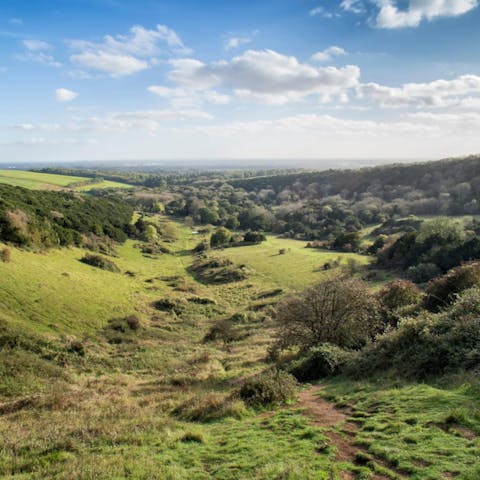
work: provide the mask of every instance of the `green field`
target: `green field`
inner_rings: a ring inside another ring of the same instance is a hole
[[[325,274],[324,265],[339,260],[340,265],[346,266],[348,259],[355,261],[360,266],[365,266],[371,261],[370,257],[357,254],[342,253],[318,249],[306,248],[307,242],[297,240],[268,236],[267,241],[257,245],[236,247],[223,250],[221,254],[240,264],[245,264],[253,269],[254,273],[253,278],[258,284],[265,284],[283,288],[298,289],[311,284],[320,279]],[[285,254],[279,254],[280,250],[285,250]]]
[[[132,188],[128,185],[116,182],[106,181],[100,181],[97,183],[87,183],[88,179],[84,177],[69,176],[34,172],[10,169],[11,170],[0,170],[0,183],[2,183],[31,189],[50,190],[57,190],[67,188],[71,188],[75,190],[86,191],[96,188]],[[70,187],[73,183],[74,185]]]
[[[337,422],[330,423],[300,400],[284,406],[261,410],[250,409],[230,396],[241,380],[267,367],[266,354],[275,333],[268,311],[254,309],[265,292],[282,291],[271,303],[326,276],[325,263],[340,259],[340,265],[329,272],[346,272],[348,259],[353,259],[360,274],[370,257],[305,248],[305,242],[269,236],[263,244],[210,251],[208,257],[224,257],[248,267],[251,276],[241,281],[222,284],[199,282],[189,268],[196,259],[191,250],[202,238],[185,225],[157,216],[158,226],[168,225],[176,240],[165,242],[171,253],[141,254],[142,242],[130,240],[117,248],[117,255],[108,258],[120,268],[117,274],[80,263],[85,250],[70,248],[36,253],[11,247],[11,261],[0,266],[0,479],[121,479],[314,480],[479,479],[480,421],[476,379],[451,377],[442,383],[412,383],[382,377],[365,383],[342,379],[325,382],[313,402],[322,402],[333,412],[342,412]],[[246,317],[238,326],[241,334],[234,342],[204,341],[204,336],[218,321],[241,311]],[[153,302],[169,298],[178,309],[157,310]],[[127,328],[123,318],[135,314],[141,326],[135,330]],[[317,392],[306,384],[305,392]],[[350,453],[342,454],[344,446]]]

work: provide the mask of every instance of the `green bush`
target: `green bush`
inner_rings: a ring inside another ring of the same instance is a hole
[[[463,369],[477,368],[480,363],[480,289],[473,289],[464,293],[451,308],[439,314],[425,312],[417,318],[403,320],[397,329],[380,336],[375,343],[369,345],[356,355],[350,359],[346,367],[348,373],[362,377],[378,372],[388,370],[407,377],[422,378]]]
[[[276,404],[282,404],[294,399],[297,385],[295,378],[291,374],[275,369],[271,369],[257,375],[246,379],[236,393],[248,406],[266,406]]]
[[[352,353],[334,345],[326,343],[310,349],[298,359],[291,363],[288,370],[297,380],[303,382],[316,380],[339,373],[341,369],[352,356]]]
[[[117,273],[120,271],[114,262],[98,255],[87,254],[82,258],[80,260],[81,262],[91,266],[112,272]]]
[[[480,263],[470,263],[451,269],[444,275],[430,281],[426,289],[423,303],[423,307],[432,312],[437,312],[453,303],[457,297],[458,294],[468,289],[480,284]]]
[[[409,267],[406,272],[407,277],[411,280],[416,283],[424,283],[439,275],[441,272],[439,268],[433,263],[419,263],[418,265]]]

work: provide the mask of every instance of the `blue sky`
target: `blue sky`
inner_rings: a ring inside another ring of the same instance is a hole
[[[296,159],[369,158],[376,159],[435,158],[480,152],[480,8],[477,0],[319,0],[194,1],[96,0],[0,0],[0,161],[219,159]]]

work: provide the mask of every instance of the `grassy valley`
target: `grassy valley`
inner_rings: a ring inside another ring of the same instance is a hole
[[[216,173],[209,174],[212,182],[221,182],[217,195],[193,182],[182,195],[178,184],[185,181],[183,172],[173,181],[162,177],[162,186],[136,185],[135,189],[110,192],[40,192],[8,188],[0,191],[3,220],[0,231],[0,479],[255,479],[259,480],[476,479],[480,477],[480,402],[478,324],[480,308],[475,215],[443,219],[409,216],[410,211],[364,221],[351,229],[353,212],[331,216],[335,208],[324,210],[314,236],[297,229],[293,218],[288,233],[276,231],[274,219],[286,203],[268,200],[268,195],[249,196]],[[415,284],[407,279],[410,266],[397,260],[407,258],[437,267],[432,276]],[[61,228],[70,231],[72,242],[53,242]],[[455,250],[459,261],[453,265],[440,263]],[[77,178],[54,174],[68,187]],[[268,183],[286,182],[273,176]]]

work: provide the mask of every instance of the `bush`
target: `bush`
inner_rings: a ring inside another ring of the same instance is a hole
[[[86,254],[80,261],[91,266],[112,272],[118,273],[120,271],[116,264],[110,260],[100,256],[91,254]]]
[[[3,263],[7,263],[11,261],[11,253],[10,249],[6,248],[3,248],[0,253],[0,258]]]
[[[349,361],[347,368],[348,372],[357,376],[367,376],[379,371],[389,370],[401,375],[417,378],[423,378],[457,370],[477,368],[480,363],[480,289],[473,289],[464,293],[450,309],[438,314],[426,313],[415,319],[405,319],[396,330],[385,334],[378,338],[377,342],[368,346],[355,357]]]
[[[246,243],[252,243],[257,244],[255,243],[260,243],[266,240],[266,236],[262,233],[249,231],[244,236],[243,241]]]
[[[309,350],[298,359],[291,363],[288,370],[297,380],[303,382],[316,380],[336,374],[340,372],[340,370],[351,357],[352,353],[332,344],[323,344]]]
[[[239,341],[242,337],[241,333],[238,328],[235,324],[233,318],[226,318],[218,321],[212,326],[204,337],[203,342],[219,341],[223,341],[224,344],[228,344],[237,341]]]
[[[236,393],[248,406],[266,406],[276,404],[282,404],[294,399],[297,385],[295,378],[291,374],[275,369],[270,369],[258,375],[246,379]]]
[[[205,283],[219,284],[240,281],[248,278],[251,272],[245,265],[236,265],[230,260],[226,258],[211,257],[197,260],[189,269],[198,280]]]
[[[406,272],[407,277],[411,280],[416,283],[423,283],[428,281],[437,276],[441,273],[440,269],[433,263],[419,263],[418,265],[409,267]]]
[[[245,405],[240,400],[232,398],[227,398],[223,395],[218,393],[209,393],[203,396],[195,396],[188,399],[174,409],[173,413],[183,420],[198,422],[209,422],[222,419],[227,417],[242,418],[246,413]]]
[[[403,280],[394,280],[385,285],[378,294],[378,298],[381,306],[388,311],[393,311],[403,307],[416,304],[420,300],[421,294],[420,290],[412,282]]]
[[[480,285],[480,263],[470,263],[452,269],[442,276],[431,281],[427,286],[423,303],[424,308],[433,312],[437,312],[446,307],[454,302],[458,294],[466,290],[475,286]]]
[[[225,245],[229,243],[231,239],[231,234],[229,230],[224,227],[220,227],[211,235],[210,242],[211,247],[217,247]]]
[[[326,279],[301,293],[291,297],[279,304],[276,314],[276,318],[278,325],[278,348],[282,349],[294,346],[306,349],[326,343],[330,343],[346,348],[359,348],[372,338],[378,331],[380,323],[377,300],[364,282],[355,278],[345,277],[337,277]]]

